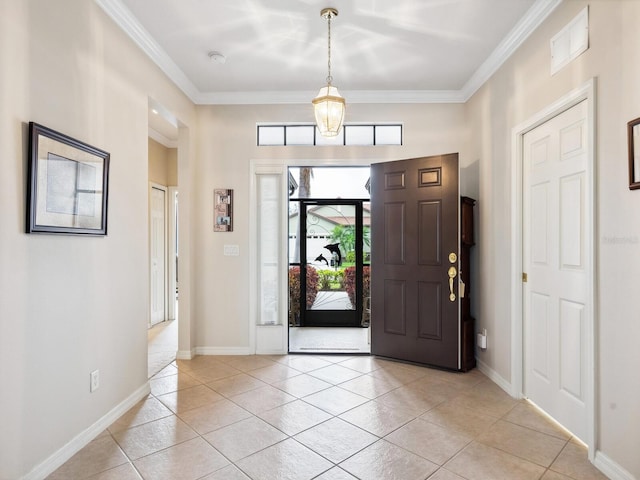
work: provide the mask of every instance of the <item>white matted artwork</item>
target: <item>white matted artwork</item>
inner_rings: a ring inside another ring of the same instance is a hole
[[[233,189],[214,189],[214,232],[229,232],[233,231]]]
[[[107,213],[109,153],[34,122],[29,123],[29,159],[26,232],[75,235],[107,235]]]

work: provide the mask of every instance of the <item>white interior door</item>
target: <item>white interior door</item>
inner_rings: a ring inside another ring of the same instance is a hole
[[[589,292],[593,266],[589,254],[593,228],[589,182],[589,150],[588,105],[586,100],[574,106],[524,135],[523,144],[523,268],[528,277],[523,285],[524,347],[524,394],[578,437],[587,441],[588,429],[587,391],[588,379],[588,344],[591,318]]]
[[[167,195],[166,188],[160,186],[152,185],[150,189],[150,321],[151,325],[164,321],[166,317],[166,257],[166,199]]]

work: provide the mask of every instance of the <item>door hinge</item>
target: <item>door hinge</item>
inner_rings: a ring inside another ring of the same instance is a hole
[[[522,275],[522,281],[523,283],[527,283],[528,281],[528,277],[527,273],[523,272]]]

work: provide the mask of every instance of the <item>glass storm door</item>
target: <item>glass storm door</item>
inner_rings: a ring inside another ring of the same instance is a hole
[[[298,326],[338,326],[353,327],[368,326],[368,312],[364,310],[363,286],[364,249],[365,245],[363,238],[363,204],[363,200],[303,200],[299,200],[300,228],[300,267],[298,280],[306,278],[305,282],[300,282],[300,310]]]

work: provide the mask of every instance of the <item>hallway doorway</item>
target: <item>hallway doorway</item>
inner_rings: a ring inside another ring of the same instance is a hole
[[[178,349],[178,302],[179,298],[178,275],[178,194],[177,187],[168,187],[165,191],[168,202],[166,206],[166,217],[164,235],[161,241],[153,238],[154,232],[158,236],[163,236],[158,232],[157,221],[153,213],[153,198],[150,199],[150,304],[150,322],[148,330],[148,374],[149,378],[175,360]],[[154,322],[154,304],[158,303],[155,297],[154,288],[161,289],[164,302],[160,317],[156,316]],[[153,270],[158,270],[154,262],[159,263],[158,258],[165,264],[162,281],[158,281],[159,274]],[[158,244],[162,244],[162,249],[158,248]]]
[[[167,299],[166,304],[166,314],[164,319],[149,326],[147,334],[148,340],[148,377],[150,378],[176,359],[178,348],[178,322],[179,304],[178,269],[178,194],[177,187],[169,187],[167,191],[168,203],[166,250],[167,275],[165,295]],[[150,254],[153,255],[153,249],[151,248]]]
[[[164,107],[153,99],[149,97],[148,112],[148,169],[149,191],[148,203],[149,287],[149,314],[147,322],[148,353],[147,357],[148,373],[150,377],[175,360],[178,349],[178,165],[179,130],[177,119]],[[185,318],[188,322],[188,312]]]

